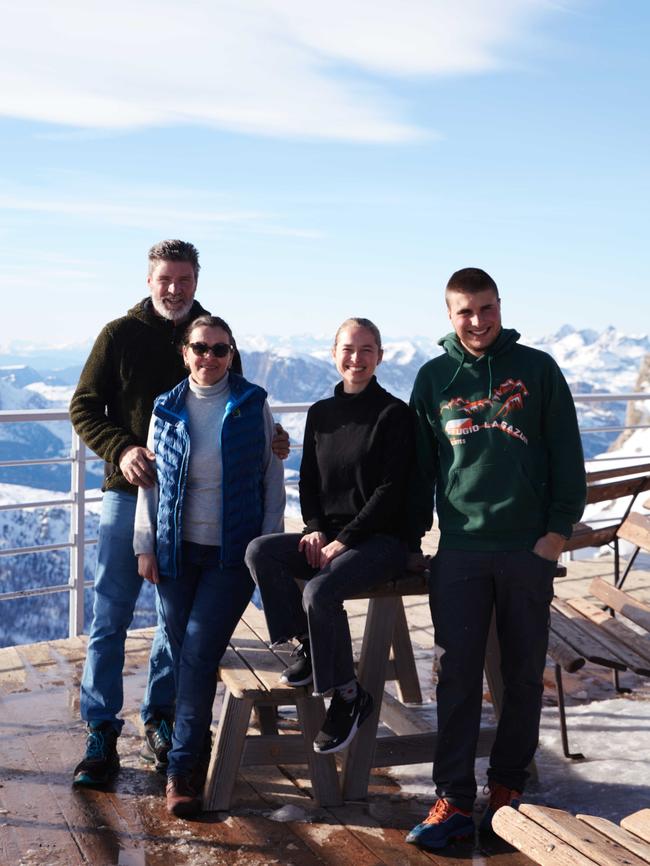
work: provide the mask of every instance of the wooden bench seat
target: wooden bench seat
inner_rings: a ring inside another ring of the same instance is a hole
[[[553,599],[551,611],[549,653],[556,663],[555,670],[564,756],[582,760],[583,754],[569,752],[562,678],[562,670],[573,672],[583,665],[586,660],[611,669],[616,673],[627,670],[642,676],[650,676],[650,606],[636,599],[600,578],[595,578],[590,585],[590,593],[598,602],[602,602],[607,608],[582,597],[565,600]],[[620,614],[646,631],[645,635],[621,621],[614,613]]]
[[[294,688],[280,682],[279,676],[288,664],[288,651],[268,649],[262,614],[256,616],[254,608],[249,607],[236,629],[220,666],[219,675],[225,687],[224,699],[203,794],[203,807],[205,811],[229,810],[231,803],[239,766],[257,765],[304,764],[308,766],[315,802],[325,806],[339,805],[342,801],[335,760],[332,755],[319,755],[313,751],[312,742],[323,722],[325,711],[323,698],[313,696],[304,688]],[[282,705],[295,705],[301,733],[280,734],[275,723],[275,708]],[[256,735],[248,735],[252,710],[258,708],[261,732]]]
[[[597,816],[581,815],[573,816],[562,810],[522,803],[518,811],[508,806],[498,809],[492,820],[492,827],[497,834],[540,866],[647,866],[650,862],[650,809],[643,809],[623,819],[620,826]]]
[[[638,464],[589,472],[587,472],[587,505],[602,502],[621,500],[628,500],[626,504],[621,505],[618,515],[605,523],[591,526],[584,522],[580,522],[574,525],[572,534],[563,547],[566,553],[590,547],[599,547],[610,544],[614,547],[615,563],[615,585],[622,586],[637,553],[635,553],[624,574],[620,576],[619,539],[632,541],[636,546],[636,552],[643,546],[643,540],[648,538],[643,516],[632,511],[635,501],[639,495],[650,489],[650,464]],[[633,536],[636,525],[640,527],[640,535],[642,542],[639,546],[634,537],[628,538],[630,532]]]

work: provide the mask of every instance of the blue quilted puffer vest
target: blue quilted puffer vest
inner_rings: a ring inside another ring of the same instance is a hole
[[[263,515],[263,461],[265,441],[263,406],[267,394],[262,388],[231,372],[229,376],[230,396],[226,406],[221,433],[222,489],[223,494],[222,519],[221,565],[226,566],[242,565],[247,544],[261,534]],[[159,494],[156,547],[159,571],[162,575],[175,577],[179,574],[181,547],[183,503],[190,451],[189,421],[185,403],[190,380],[185,379],[172,390],[157,397],[154,403],[154,447]]]

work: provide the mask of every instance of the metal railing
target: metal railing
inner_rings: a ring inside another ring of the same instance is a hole
[[[69,494],[51,498],[0,504],[0,511],[18,510],[54,506],[65,506],[71,509],[68,542],[0,549],[0,557],[4,557],[66,549],[70,551],[68,583],[0,593],[0,601],[65,592],[69,593],[68,633],[70,637],[82,634],[84,626],[84,592],[93,582],[84,580],[85,551],[87,545],[95,544],[98,539],[86,537],[86,505],[101,501],[101,496],[86,494],[86,465],[99,459],[89,451],[73,429],[71,440],[70,456],[66,457],[23,459],[0,461],[0,469],[10,467],[64,464],[71,467],[71,482]],[[15,423],[70,422],[68,410],[23,410],[19,411],[0,411],[0,424]],[[607,403],[650,400],[650,394],[575,394],[575,403]],[[271,405],[273,415],[305,413],[311,404],[306,403]],[[622,432],[629,429],[650,429],[650,424],[581,428],[582,433]],[[650,456],[637,454],[631,460],[637,461]],[[299,451],[301,445],[291,447]]]

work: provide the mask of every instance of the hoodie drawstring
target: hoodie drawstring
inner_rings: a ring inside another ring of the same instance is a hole
[[[462,368],[464,361],[464,356],[461,356],[457,367],[450,381],[441,389],[442,393],[446,392],[451,386],[459,374]]]

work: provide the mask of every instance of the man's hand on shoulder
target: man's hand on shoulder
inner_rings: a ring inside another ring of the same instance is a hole
[[[155,455],[148,449],[141,446],[128,446],[121,454],[119,460],[119,466],[126,480],[130,483],[137,486],[145,488],[151,488],[156,480],[155,465],[154,467]]]
[[[563,550],[566,539],[558,533],[553,532],[549,532],[538,539],[533,549],[534,553],[542,558],[553,562],[557,561]]]
[[[271,447],[274,454],[276,456],[283,460],[287,458],[290,452],[289,435],[280,424],[276,422],[275,425],[275,432],[271,442]]]

